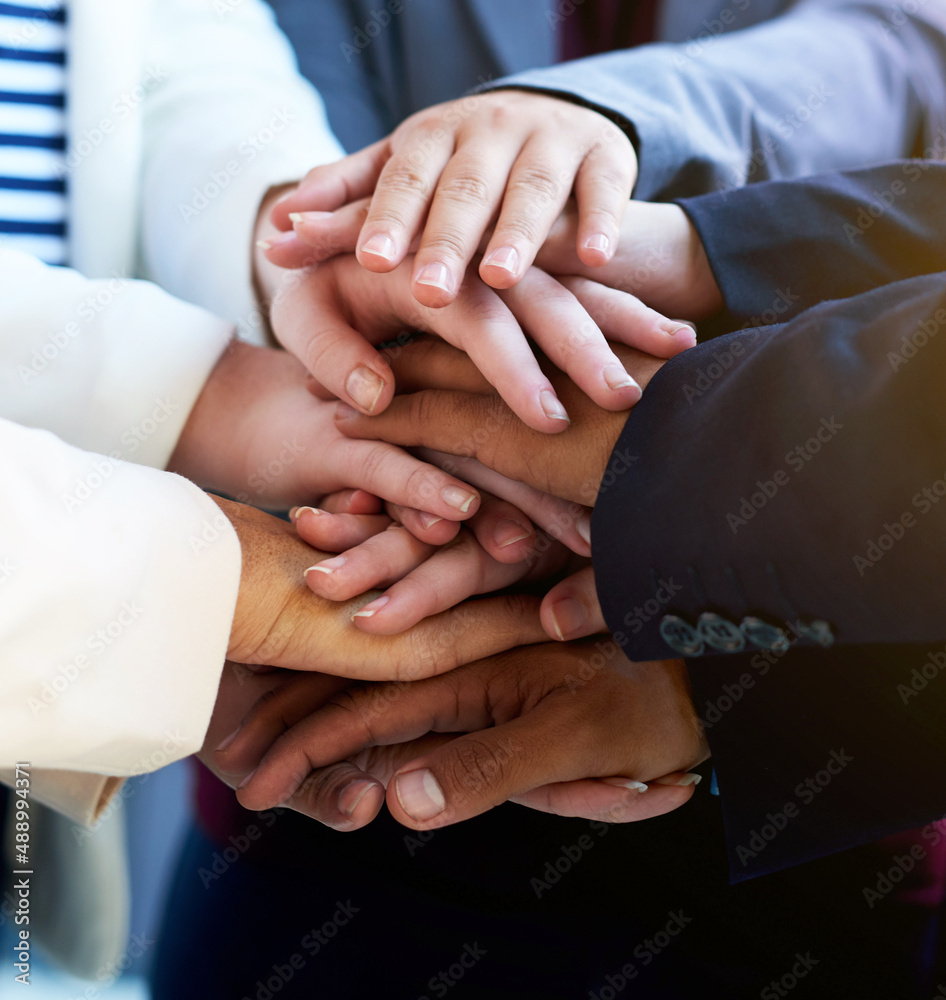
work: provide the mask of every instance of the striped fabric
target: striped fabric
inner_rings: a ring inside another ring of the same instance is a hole
[[[36,0],[32,3],[0,3],[0,245],[26,251],[51,264],[65,264],[67,251],[66,178],[65,164],[66,134],[65,110],[66,88],[66,0]]]

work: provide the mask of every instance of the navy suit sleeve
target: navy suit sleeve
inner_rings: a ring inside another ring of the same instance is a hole
[[[935,155],[946,127],[946,9],[940,2],[896,7],[897,25],[890,24],[891,7],[871,0],[811,0],[793,6],[788,13],[748,29],[671,45],[652,45],[511,76],[495,84],[540,90],[585,103],[623,124],[638,146],[640,173],[634,196],[642,200],[664,200],[742,186],[748,182],[842,170],[915,154]]]
[[[630,416],[603,479],[593,515],[592,542],[598,594],[609,628],[632,661],[679,657],[661,634],[665,614],[695,625],[709,612],[736,623],[749,616],[780,625],[788,647],[715,656],[709,646],[687,660],[697,711],[705,726],[719,780],[732,879],[744,879],[931,822],[946,813],[940,773],[946,744],[946,615],[943,603],[946,550],[946,274],[938,273],[887,285],[853,298],[822,304],[783,324],[730,333],[685,352],[663,366]],[[814,646],[802,625],[815,618],[829,622],[837,642],[829,651]]]
[[[674,358],[659,371],[628,420],[603,479],[593,515],[593,543],[599,594],[608,624],[633,660],[680,655],[661,632],[663,615],[673,614],[692,624],[707,610],[738,622],[747,615],[778,623],[804,646],[812,640],[795,623],[825,620],[839,644],[927,642],[946,638],[942,583],[946,556],[946,415],[942,387],[946,374],[946,274],[939,273],[885,286],[854,298],[822,304],[781,325],[744,330],[713,339]]]
[[[738,325],[757,326],[780,322],[826,300],[854,296],[884,284],[946,270],[946,164],[932,161],[906,160],[857,171],[786,181],[771,181],[679,202],[698,231],[723,297],[732,329]]]

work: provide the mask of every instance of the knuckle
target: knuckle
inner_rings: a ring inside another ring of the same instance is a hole
[[[449,766],[450,784],[460,792],[461,798],[477,796],[506,777],[510,766],[510,757],[498,748],[487,742],[476,738],[469,738],[462,741],[456,749]]]
[[[531,164],[515,171],[508,186],[508,190],[516,194],[520,194],[533,198],[537,197],[542,202],[549,202],[560,196],[562,186],[557,177],[547,167],[537,164]]]
[[[388,168],[379,186],[386,192],[411,196],[428,195],[430,188],[430,182],[426,174],[414,166],[408,163],[399,163]]]
[[[423,244],[424,253],[435,254],[438,258],[447,257],[457,260],[463,260],[469,251],[467,241],[461,231],[442,227],[436,233],[429,235],[425,234]]]
[[[474,170],[470,172],[450,177],[441,181],[437,193],[450,201],[463,205],[478,207],[488,204],[491,192],[488,182]]]

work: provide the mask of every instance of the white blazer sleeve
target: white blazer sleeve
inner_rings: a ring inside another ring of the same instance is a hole
[[[221,5],[219,0],[162,0],[154,4],[147,63],[161,67],[161,81],[147,96],[143,132],[142,254],[147,276],[172,293],[237,322],[242,337],[258,340],[262,329],[251,280],[252,238],[260,204],[269,188],[300,179],[311,167],[340,158],[344,152],[330,130],[321,97],[298,72],[293,50],[276,25],[271,9],[260,0]]]
[[[0,768],[23,760],[37,767],[125,775],[154,769],[158,750],[164,763],[187,755],[201,746],[224,660],[240,576],[240,550],[234,531],[213,502],[185,479],[121,459],[165,465],[192,405],[232,331],[229,325],[142,282],[88,282],[72,271],[46,267],[23,254],[0,251],[0,451],[6,463],[0,494]]]

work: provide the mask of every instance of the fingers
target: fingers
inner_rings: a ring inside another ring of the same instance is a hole
[[[384,164],[390,155],[390,146],[388,140],[384,139],[336,162],[317,167],[310,171],[295,189],[275,204],[271,214],[272,223],[281,230],[290,230],[293,224],[288,215],[295,212],[318,211],[333,211],[349,203],[370,195]]]
[[[421,447],[417,452],[418,457],[462,478],[482,491],[486,491],[510,502],[536,526],[540,528],[549,536],[580,556],[590,556],[590,532],[591,510],[584,505],[559,498],[496,472],[475,459],[454,456]]]
[[[420,461],[394,445],[379,441],[349,441],[341,440],[328,454],[335,475],[343,482],[353,483],[359,488],[398,504],[424,511],[436,517],[457,521],[468,519],[479,509],[480,499],[477,491],[439,469]]]
[[[577,246],[578,256],[584,264],[591,266],[603,266],[611,260],[619,242],[622,222],[636,179],[636,158],[626,139],[621,135],[622,141],[610,142],[605,138],[591,149],[578,171],[574,186],[579,215]],[[614,133],[608,131],[607,135],[614,137]]]
[[[403,632],[420,621],[454,606],[474,595],[499,590],[520,580],[531,570],[531,564],[524,562],[511,564],[500,563],[490,557],[469,531],[462,531],[454,542],[437,549],[379,597],[360,609],[355,618],[355,623],[361,630],[376,635],[391,635]]]
[[[352,327],[339,303],[334,285],[319,272],[306,275],[300,271],[300,286],[274,300],[272,308],[273,329],[280,343],[297,357],[335,395],[368,415],[384,409],[394,394],[394,378],[387,363],[363,335]]]
[[[688,802],[695,790],[695,783],[689,782],[684,786],[652,782],[648,784],[625,778],[588,779],[548,784],[514,797],[512,801],[535,810],[567,817],[577,817],[609,823],[626,823],[648,819],[671,812]],[[667,777],[681,779],[685,775],[679,774]]]
[[[426,216],[430,199],[439,178],[453,151],[453,135],[441,128],[436,128],[429,122],[415,123],[399,140],[398,147],[382,168],[357,245],[356,253],[359,263],[370,271],[389,272],[403,261]]]
[[[593,568],[587,566],[551,589],[542,601],[540,616],[544,628],[548,636],[559,641],[567,641],[608,631],[601,609],[597,594]]]
[[[377,497],[363,490],[351,489],[344,489],[322,497],[320,509],[328,513],[361,515],[366,514],[381,514],[384,503]],[[290,511],[290,518],[293,519],[293,511]],[[295,512],[303,508],[294,508]]]
[[[348,600],[369,590],[380,588],[401,579],[433,555],[436,547],[422,543],[401,525],[390,522],[385,530],[370,537],[339,555],[315,564],[305,572],[306,582],[312,591],[327,599],[337,601]],[[371,609],[382,600],[383,596],[355,612],[354,620],[357,625],[372,614]],[[420,615],[408,624],[414,624],[424,616]],[[446,605],[436,610],[444,610],[453,605]]]
[[[384,531],[392,522],[386,514],[366,515],[332,514],[325,510],[308,507],[300,507],[290,512],[290,518],[295,525],[300,538],[317,549],[327,552],[341,552],[361,544],[367,539]]]
[[[391,367],[396,377],[399,392],[404,394],[432,388],[449,389],[474,393],[492,394],[495,390],[466,353],[435,335],[422,334],[416,336],[406,345],[385,349],[381,352]]]
[[[247,809],[258,811],[283,805],[302,813],[340,832],[350,832],[368,825],[379,813],[384,803],[385,787],[371,775],[347,760],[313,772],[302,768],[295,772],[288,770],[275,772],[269,782],[259,782],[250,790],[239,788],[236,799]],[[265,801],[269,805],[258,805]]]
[[[369,205],[368,199],[362,199],[331,212],[290,212],[289,221],[293,228],[288,231],[261,241],[259,245],[271,263],[286,268],[306,267],[329,259],[339,254],[353,252]]]
[[[608,345],[601,330],[574,295],[562,283],[537,269],[531,269],[516,286],[502,293],[502,297],[516,318],[558,368],[566,373],[597,404],[609,410],[627,410],[641,398],[642,390]]]
[[[647,306],[631,294],[582,277],[569,276],[558,279],[562,285],[571,291],[608,340],[623,344],[660,358],[670,358],[696,344],[696,332],[692,325],[667,318]]]
[[[468,141],[457,149],[440,177],[423,232],[413,270],[413,294],[419,302],[432,307],[442,307],[455,300],[468,265],[477,252],[482,236],[497,210],[502,199],[504,186],[518,151],[518,138],[508,133],[493,133],[489,145]]]
[[[329,702],[331,698],[352,683],[342,678],[314,673],[289,676],[286,681],[260,697],[241,720],[239,726],[222,740],[214,752],[214,763],[224,774],[245,774],[255,769],[267,750],[277,739],[310,714]]]

